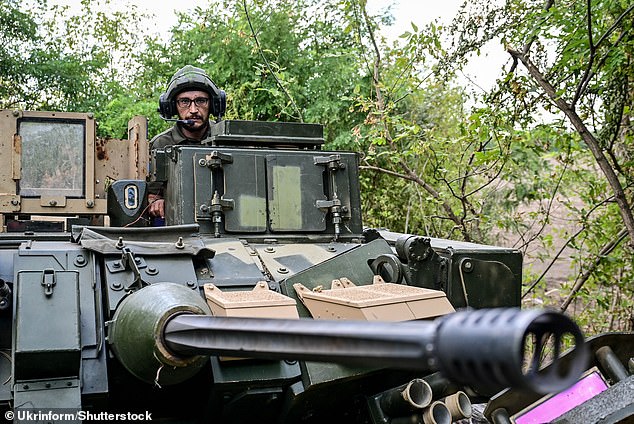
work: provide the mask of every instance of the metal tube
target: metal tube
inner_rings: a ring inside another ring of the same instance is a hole
[[[604,346],[596,350],[595,355],[602,368],[615,383],[626,379],[630,376],[627,370],[613,351],[609,346]]]
[[[491,418],[494,424],[511,424],[511,421],[509,417],[508,412],[506,409],[502,408],[498,408],[491,413]]]
[[[460,386],[453,383],[439,373],[439,372],[435,372],[424,377],[423,379],[428,383],[432,390],[433,398],[437,399],[446,397],[460,390]]]
[[[179,315],[170,320],[165,327],[164,336],[166,346],[175,353],[182,355],[206,354],[271,359],[282,359],[342,362],[363,365],[408,369],[427,370],[436,366],[434,352],[435,324],[426,322],[405,322],[399,323],[314,320],[310,319],[289,320]]]
[[[446,406],[443,402],[436,401],[423,411],[422,415],[424,424],[449,424],[452,422],[452,418],[451,414]]]
[[[456,421],[460,420],[464,418],[470,418],[472,414],[472,405],[470,399],[463,391],[459,391],[446,397],[443,401],[447,407],[452,417],[452,421]]]
[[[424,408],[430,404],[432,400],[432,392],[430,387],[423,379],[414,379],[408,383],[390,390],[382,394],[379,400],[381,408],[387,415],[394,416],[401,416],[416,410]]]

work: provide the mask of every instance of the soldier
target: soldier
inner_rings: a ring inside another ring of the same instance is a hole
[[[159,97],[159,111],[162,118],[176,123],[173,127],[155,136],[150,143],[150,149],[162,149],[168,146],[177,145],[192,145],[199,144],[204,139],[208,137],[210,132],[209,116],[216,116],[219,121],[225,109],[225,92],[217,87],[204,70],[190,65],[186,65],[175,73],[168,85],[166,92]],[[162,187],[150,187],[150,193],[147,198],[150,203],[148,211],[151,217],[164,218],[164,201],[162,197]],[[178,119],[171,119],[174,115],[178,115]]]

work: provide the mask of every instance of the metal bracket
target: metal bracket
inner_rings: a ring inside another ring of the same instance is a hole
[[[106,262],[106,266],[109,272],[114,274],[115,273],[126,271],[127,268],[124,264],[122,259],[117,259]],[[147,264],[144,258],[135,256],[134,261],[136,265],[139,270],[146,268]]]
[[[64,196],[42,196],[40,200],[40,206],[43,207],[62,208],[66,207],[67,202],[67,198]]]
[[[121,261],[124,268],[128,269],[133,272],[134,277],[134,281],[129,285],[125,286],[125,290],[129,290],[136,286],[140,289],[145,285],[150,285],[142,279],[136,259],[132,251],[127,247],[122,248],[122,257]]]
[[[229,210],[234,209],[235,201],[232,199],[227,199],[221,198],[217,190],[215,191],[210,204],[212,212],[225,210]]]
[[[204,157],[206,158],[199,161],[200,166],[205,166],[213,169],[220,168],[226,163],[233,163],[233,157],[229,154],[221,153],[217,151],[212,151],[212,153]]]
[[[329,188],[330,198],[327,200],[317,200],[315,206],[320,209],[329,209],[334,227],[334,239],[337,240],[341,230],[342,214],[348,206],[343,206],[337,194],[337,188],[335,172],[341,169],[345,169],[345,164],[341,160],[341,156],[335,153],[334,155],[314,157],[314,164],[320,166],[324,166],[327,171],[329,183]]]
[[[44,294],[48,297],[52,296],[54,287],[56,285],[55,270],[51,268],[42,270],[42,279],[41,284],[44,288]]]
[[[132,283],[124,287],[125,290],[133,289],[134,287],[141,288],[146,285],[150,285],[141,277],[140,269],[148,268],[145,260],[140,257],[136,257],[129,247],[121,247],[122,254],[121,259],[109,261],[106,263],[106,267],[110,273],[117,273],[125,271],[130,271],[133,273],[134,279]]]
[[[329,209],[335,207],[339,207],[341,206],[341,202],[339,199],[335,198],[336,199],[328,200],[316,200],[316,207],[320,209]]]
[[[220,234],[220,228],[222,221],[223,217],[222,212],[226,210],[230,210],[234,209],[235,203],[233,199],[224,199],[219,195],[218,191],[215,191],[210,203],[210,211],[212,216],[212,220],[214,227],[214,236],[219,238]]]
[[[19,381],[14,386],[15,392],[33,392],[45,390],[65,389],[74,388],[79,388],[80,386],[78,379],[70,377],[71,378],[58,378],[43,380],[29,380]]]
[[[19,212],[21,207],[21,199],[19,195],[6,194],[2,194],[0,197],[0,212]]]
[[[336,171],[336,170],[345,168],[345,164],[341,162],[341,157],[338,153],[333,155],[325,156],[320,156],[314,157],[314,165],[321,165],[332,171]]]

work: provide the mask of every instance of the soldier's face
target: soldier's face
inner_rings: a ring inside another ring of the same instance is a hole
[[[186,91],[178,94],[175,100],[179,117],[181,119],[195,121],[190,125],[186,126],[192,130],[195,130],[204,127],[207,123],[209,116],[210,103],[209,94],[203,91]]]

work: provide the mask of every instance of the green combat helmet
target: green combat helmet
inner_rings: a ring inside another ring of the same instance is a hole
[[[166,92],[160,95],[159,102],[159,113],[163,119],[168,119],[177,114],[175,103],[175,99],[176,95],[186,90],[199,90],[207,92],[210,96],[210,114],[217,117],[220,120],[226,108],[226,95],[224,90],[219,89],[203,69],[190,65],[186,65],[175,73],[168,85]]]

